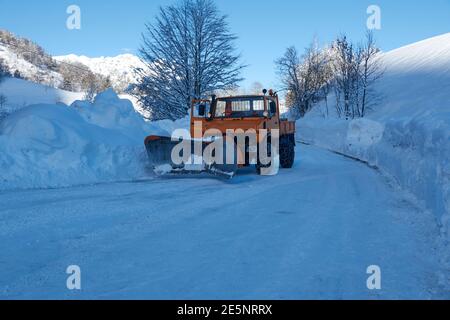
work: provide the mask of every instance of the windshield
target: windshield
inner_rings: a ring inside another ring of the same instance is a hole
[[[248,97],[244,98],[222,98],[217,100],[215,112],[215,117],[220,118],[232,118],[255,117],[264,117],[265,106],[264,105],[264,97]]]

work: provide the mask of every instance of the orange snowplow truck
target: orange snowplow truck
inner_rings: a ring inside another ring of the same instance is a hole
[[[190,152],[183,149],[174,149],[180,146],[181,140],[175,136],[171,137],[152,136],[146,137],[145,144],[150,161],[154,171],[158,174],[207,172],[228,177],[233,177],[239,168],[254,165],[260,174],[261,169],[270,165],[260,159],[262,145],[267,146],[267,154],[270,158],[273,149],[271,140],[275,130],[279,139],[276,152],[278,156],[279,165],[283,168],[292,168],[295,158],[295,123],[280,118],[280,108],[278,95],[272,91],[263,90],[263,95],[234,96],[218,98],[214,96],[209,100],[194,100],[192,104],[189,142],[183,146],[191,146]],[[224,161],[220,163],[202,163],[202,161],[195,161],[200,155],[191,150],[204,152],[215,139],[207,139],[208,132],[215,132],[215,136],[220,135],[225,138],[231,132],[235,133],[234,141],[237,145],[233,153],[235,155],[232,162],[225,160],[229,149],[222,152]],[[249,137],[248,132],[255,132],[256,146]],[[245,136],[242,144],[237,143],[239,134]],[[174,161],[174,154],[181,157],[184,161]],[[196,148],[195,143],[202,145]]]

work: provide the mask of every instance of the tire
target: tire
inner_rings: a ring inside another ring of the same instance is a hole
[[[261,175],[261,168],[268,167],[270,167],[270,163],[269,165],[262,165],[258,157],[257,165],[256,166],[256,170],[258,175]],[[267,154],[270,158],[272,152],[271,148],[271,144],[270,139],[267,146],[268,147]],[[259,152],[258,153],[259,155]]]
[[[283,136],[280,140],[280,164],[282,168],[289,169],[293,167],[295,159],[295,146],[294,144],[288,136]]]

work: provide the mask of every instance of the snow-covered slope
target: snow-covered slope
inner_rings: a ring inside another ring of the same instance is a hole
[[[450,95],[449,89],[450,79],[450,33],[435,37],[388,52],[383,55],[383,62],[386,68],[386,74],[379,84],[377,89],[384,94],[384,104],[374,112],[374,117],[383,118],[407,113],[410,115],[417,115],[423,112],[436,114],[449,109],[450,105],[449,99]]]
[[[449,72],[450,68],[448,62],[450,58],[450,33],[444,34],[421,41],[393,50],[384,54],[384,62],[388,67],[388,71],[393,72],[399,71],[403,73],[429,70]]]
[[[4,95],[7,99],[5,107],[8,111],[14,111],[32,104],[55,104],[60,102],[68,105],[77,100],[81,100],[83,97],[83,93],[76,93],[53,88],[54,87],[43,85],[20,79],[10,78],[6,78],[4,81],[0,83],[0,94]]]
[[[89,67],[92,72],[99,74],[105,77],[109,77],[115,89],[118,89],[122,91],[127,88],[131,84],[136,83],[136,77],[133,70],[136,68],[146,68],[145,64],[137,56],[130,54],[125,54],[114,57],[105,57],[91,58],[84,56],[79,56],[71,54],[72,55],[54,57],[57,61],[61,61],[71,63],[76,62],[81,63]]]
[[[90,69],[93,73],[98,74],[110,79],[112,85],[116,91],[122,92],[131,84],[136,83],[137,78],[134,72],[135,67],[145,69],[146,67],[145,63],[141,61],[139,57],[131,54],[124,54],[113,57],[104,57],[92,58],[70,54],[71,55],[52,57],[58,62],[69,63],[81,63]],[[44,66],[35,65],[17,54],[15,52],[14,48],[0,42],[0,58],[6,66],[9,71],[12,75],[17,72],[19,73],[21,78],[37,83],[57,88],[61,87],[63,83],[63,76],[58,72],[51,70]],[[28,54],[26,51],[24,54]]]
[[[17,71],[19,72],[21,77],[26,79],[53,87],[58,87],[62,84],[63,80],[62,75],[54,71],[41,67],[35,65],[27,61],[13,52],[13,51],[6,46],[0,43],[0,60],[3,60],[10,73],[13,74]]]
[[[347,122],[333,117],[324,119],[317,110],[298,122],[299,139],[355,156],[376,166],[399,182],[401,186],[410,191],[428,208],[434,212],[444,231],[450,237],[450,55],[450,33],[448,33],[385,53],[382,57],[386,70],[385,75],[376,88],[382,96],[382,102],[366,118]]]

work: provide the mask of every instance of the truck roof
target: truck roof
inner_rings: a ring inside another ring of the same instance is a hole
[[[233,99],[250,98],[265,98],[263,97],[273,98],[272,96],[268,95],[238,95],[234,96],[231,96],[217,97],[218,100],[223,99]]]

